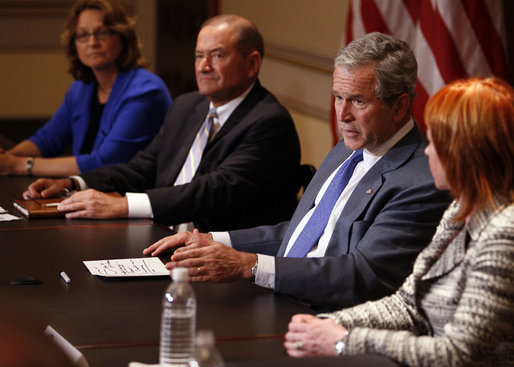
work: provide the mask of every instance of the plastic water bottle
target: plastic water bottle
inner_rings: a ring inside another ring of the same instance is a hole
[[[173,281],[168,287],[164,294],[161,322],[160,347],[159,360],[161,366],[188,366],[194,355],[196,318],[196,300],[194,292],[188,281],[189,272],[187,268],[174,268],[172,272],[172,277]]]
[[[194,362],[191,363],[191,367],[225,367],[225,363],[221,355],[215,346],[215,342],[214,333],[210,330],[202,330],[197,333],[196,340],[196,344],[194,356]]]

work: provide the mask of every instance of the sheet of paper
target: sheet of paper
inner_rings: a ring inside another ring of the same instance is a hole
[[[10,214],[8,213],[0,213],[0,222],[4,221],[8,221],[21,220],[21,218]]]
[[[108,277],[160,276],[169,275],[170,273],[160,259],[155,257],[149,257],[147,258],[138,258],[116,259],[105,260],[83,261],[85,265],[93,275]]]

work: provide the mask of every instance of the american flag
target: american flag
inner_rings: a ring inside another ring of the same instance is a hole
[[[377,31],[390,34],[409,43],[415,54],[418,62],[418,83],[416,89],[417,96],[413,106],[412,114],[416,121],[424,128],[423,109],[429,97],[446,84],[456,79],[474,76],[496,76],[506,79],[508,74],[506,57],[507,49],[505,25],[501,0],[351,0],[346,32],[346,43],[361,37],[370,32]],[[334,143],[339,140],[336,129],[335,114],[332,113]]]

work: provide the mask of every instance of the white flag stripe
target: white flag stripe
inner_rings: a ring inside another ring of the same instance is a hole
[[[445,84],[436,63],[436,59],[419,26],[413,23],[411,16],[402,1],[398,1],[393,8],[387,1],[378,1],[376,4],[385,22],[393,35],[407,42],[412,48],[417,58],[418,64],[418,80],[429,94],[433,94]]]
[[[364,26],[360,11],[354,11],[353,14],[353,22],[352,26],[353,30],[353,39],[355,39],[363,37],[367,32]],[[354,0],[354,9],[360,9],[361,4],[361,0]]]
[[[463,64],[469,76],[489,76],[493,75],[487,59],[484,54],[467,15],[466,11],[463,7],[461,1],[456,1],[438,0],[436,11],[440,14],[454,42],[461,60],[467,60]]]

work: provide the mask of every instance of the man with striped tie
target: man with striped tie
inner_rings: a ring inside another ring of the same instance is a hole
[[[294,124],[289,114],[271,94],[259,84],[258,75],[264,50],[263,39],[255,25],[245,18],[229,15],[221,15],[206,21],[199,32],[195,54],[195,66],[198,91],[179,96],[169,111],[162,128],[149,147],[139,153],[128,163],[94,170],[81,175],[59,180],[41,179],[30,185],[24,196],[36,198],[41,195],[45,197],[58,194],[63,188],[80,190],[59,205],[58,209],[67,213],[66,218],[90,218],[147,217],[168,225],[177,225],[182,229],[196,227],[205,230],[220,230],[242,228],[263,224],[273,224],[288,219],[296,206],[299,181],[294,179],[298,174],[300,156],[299,141]],[[116,191],[125,196],[119,197],[110,196],[102,192]]]
[[[215,232],[207,234],[184,232],[162,239],[144,250],[144,254],[157,255],[168,248],[186,244],[174,252],[167,267],[185,266],[190,268],[191,281],[224,281],[242,278],[252,279],[259,285],[296,297],[319,309],[342,308],[392,293],[412,270],[412,263],[419,252],[428,244],[443,213],[450,201],[449,193],[436,190],[424,152],[425,142],[410,114],[416,81],[417,63],[414,55],[407,43],[379,33],[373,33],[342,48],[336,58],[333,76],[333,91],[339,129],[343,138],[328,155],[307,188],[291,220],[277,225],[225,232]]]

